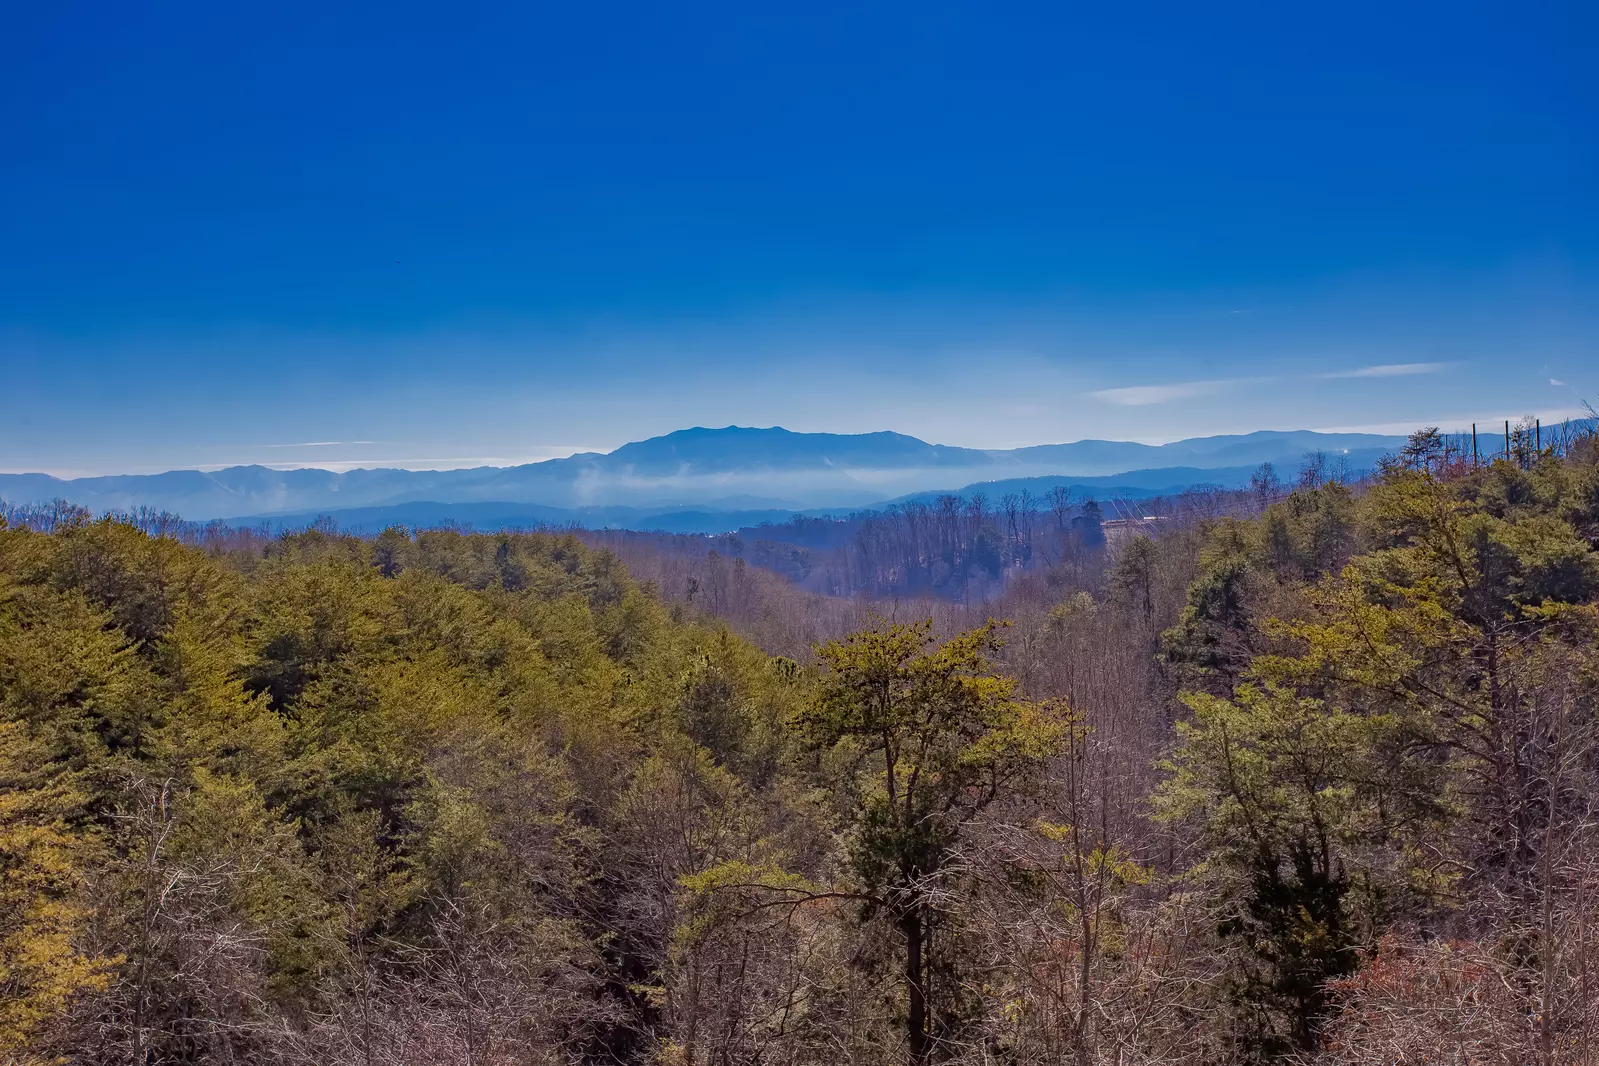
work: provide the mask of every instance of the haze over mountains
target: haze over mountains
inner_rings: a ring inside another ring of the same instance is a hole
[[[249,466],[64,480],[37,473],[0,474],[0,498],[17,505],[63,499],[99,511],[150,506],[196,520],[292,519],[326,513],[346,524],[430,524],[448,519],[483,526],[571,521],[638,528],[725,529],[805,510],[865,508],[911,495],[952,491],[1042,491],[1060,482],[1105,495],[1150,495],[1204,483],[1240,486],[1263,461],[1290,475],[1308,451],[1339,457],[1355,472],[1371,468],[1379,456],[1400,446],[1404,438],[1359,433],[1273,432],[1193,438],[1156,446],[1124,441],[1093,440],[1001,450],[948,447],[898,433],[834,434],[733,427],[687,429],[623,446],[609,453],[586,453],[521,466],[439,470],[359,469],[341,472]]]

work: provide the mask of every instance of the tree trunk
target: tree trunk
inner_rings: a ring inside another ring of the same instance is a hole
[[[907,1039],[911,1066],[924,1066],[929,1060],[929,1046],[927,1034],[927,1000],[925,984],[923,955],[924,927],[922,908],[919,904],[913,904],[900,919],[899,925],[905,940],[906,953],[904,971],[907,999]]]

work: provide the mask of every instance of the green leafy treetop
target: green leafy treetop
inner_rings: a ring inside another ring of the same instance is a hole
[[[903,939],[906,1037],[910,1062],[923,1063],[936,1056],[938,992],[929,985],[937,960],[929,957],[928,943],[950,884],[950,869],[960,847],[962,827],[991,804],[1026,786],[1043,763],[1061,749],[1067,736],[1057,707],[1016,699],[1013,681],[997,674],[990,656],[999,646],[997,623],[991,623],[937,644],[928,621],[910,624],[880,623],[817,650],[827,670],[820,697],[797,718],[804,735],[845,776],[840,791],[852,800],[850,864],[869,917],[884,913]]]

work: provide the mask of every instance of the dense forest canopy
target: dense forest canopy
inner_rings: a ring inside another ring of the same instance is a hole
[[[27,1063],[861,1063],[1599,1063],[1599,446],[1581,436],[1481,463],[1423,432],[1375,478],[1349,484],[1314,471],[1105,537],[1101,520],[1035,508],[1036,525],[931,508],[879,518],[851,543],[886,598],[839,598],[726,558],[712,603],[704,552],[569,534],[393,530],[367,540],[318,529],[279,537],[203,536],[65,510],[0,526],[0,1054]],[[934,598],[944,556],[989,552],[1025,564],[984,603]]]

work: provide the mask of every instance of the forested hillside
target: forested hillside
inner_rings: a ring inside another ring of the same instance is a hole
[[[1583,438],[1478,466],[1424,432],[1376,478],[1353,486],[1320,478],[1181,512],[1109,540],[1063,513],[1026,532],[1002,520],[1003,552],[1047,553],[981,605],[909,597],[937,591],[938,528],[898,515],[867,543],[895,601],[823,596],[749,563],[724,560],[718,588],[660,546],[617,544],[631,563],[572,536],[391,531],[369,540],[315,530],[268,540],[223,532],[166,536],[66,509],[0,529],[0,1055],[31,1063],[785,1063],[1599,1063],[1599,447]]]

